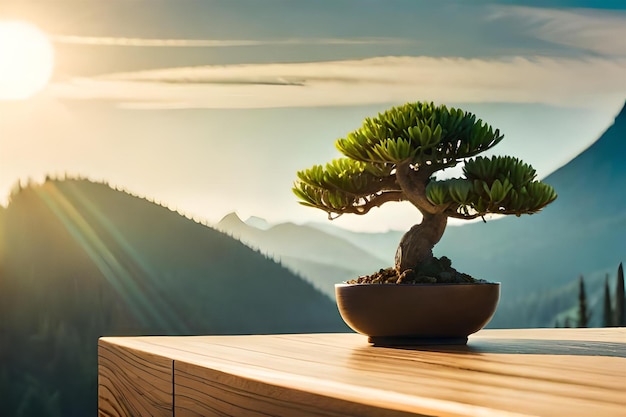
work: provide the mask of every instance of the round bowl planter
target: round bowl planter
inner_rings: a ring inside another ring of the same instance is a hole
[[[339,311],[346,324],[356,332],[369,336],[369,342],[379,346],[435,344],[466,344],[468,335],[476,332],[487,324],[495,312],[500,295],[500,283],[423,284],[344,284],[335,284],[336,299]]]

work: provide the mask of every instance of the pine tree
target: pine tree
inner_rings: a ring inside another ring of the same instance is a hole
[[[618,268],[617,282],[616,287],[615,302],[614,319],[613,325],[622,327],[626,325],[626,319],[625,304],[624,300],[625,296],[623,264],[621,262]]]
[[[605,278],[604,293],[603,321],[603,327],[611,327],[613,322],[614,315],[611,304],[611,296],[609,286],[609,281],[608,283],[609,278],[608,273]]]
[[[578,316],[578,320],[577,327],[584,328],[588,327],[588,323],[590,316],[587,310],[586,295],[583,276],[581,275],[579,279],[579,301]]]
[[[566,317],[564,322],[564,326],[562,327],[566,328],[570,328],[571,326],[570,317]]]

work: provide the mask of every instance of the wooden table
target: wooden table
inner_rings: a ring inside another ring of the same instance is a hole
[[[369,346],[365,337],[355,334],[315,334],[238,336],[102,338],[99,343],[99,416],[364,416],[626,416],[626,328],[596,329],[484,330],[470,337],[468,345],[463,347],[382,348]]]

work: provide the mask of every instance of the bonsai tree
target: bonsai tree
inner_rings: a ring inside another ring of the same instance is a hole
[[[552,187],[536,180],[536,171],[529,165],[516,158],[508,156],[474,157],[499,143],[503,138],[498,129],[494,129],[471,113],[431,103],[416,102],[394,107],[373,118],[366,118],[362,126],[345,137],[337,140],[335,144],[344,157],[298,172],[293,189],[301,204],[327,211],[330,220],[347,213],[364,215],[374,208],[393,201],[409,201],[422,214],[422,222],[412,227],[401,239],[395,257],[395,267],[380,271],[376,276],[368,277],[370,282],[447,282],[472,281],[472,277],[455,272],[447,258],[435,259],[432,248],[441,240],[449,218],[466,219],[484,218],[487,213],[517,216],[536,213],[558,197]],[[463,162],[463,177],[438,180],[433,174]]]

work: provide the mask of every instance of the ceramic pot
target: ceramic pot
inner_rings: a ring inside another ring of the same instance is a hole
[[[349,327],[359,333],[369,336],[369,341],[375,345],[458,344],[466,344],[468,335],[478,331],[487,324],[495,312],[500,295],[500,283],[464,283],[460,284],[335,284],[337,306],[343,319]]]

